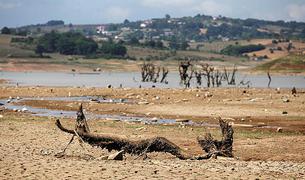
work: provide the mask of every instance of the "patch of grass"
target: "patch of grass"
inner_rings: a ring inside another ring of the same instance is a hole
[[[235,129],[235,134],[233,135],[237,138],[242,139],[258,139],[269,138],[283,136],[290,136],[301,135],[300,133],[296,132],[286,132],[278,133],[274,131],[263,130],[257,129],[252,129],[248,130],[244,129]]]
[[[255,70],[264,71],[269,71],[267,70],[282,72],[282,71],[297,72],[304,72],[305,70],[305,56],[303,55],[290,55],[286,57],[285,57],[265,63],[256,67]]]

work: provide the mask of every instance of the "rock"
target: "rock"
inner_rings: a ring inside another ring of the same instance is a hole
[[[108,160],[118,160],[122,161],[123,159],[124,150],[122,150],[118,152],[110,155],[108,156]]]
[[[287,98],[282,98],[282,101],[285,103],[287,103],[291,101]]]
[[[236,160],[233,158],[229,157],[217,156],[218,161],[219,160],[230,161]],[[232,169],[233,169],[233,168],[232,167]]]
[[[18,112],[18,111],[15,107],[13,110],[14,112]]]
[[[160,97],[158,96],[155,97],[156,100],[160,100]]]
[[[138,105],[145,105],[149,104],[149,102],[138,102]]]
[[[27,112],[29,110],[25,107],[23,107],[21,111],[23,112]]]
[[[137,131],[141,131],[144,130],[145,132],[146,128],[145,127],[141,127],[136,129]]]
[[[41,149],[40,152],[41,155],[46,156],[52,154],[52,150],[45,149]]]
[[[157,122],[159,120],[157,119],[159,118],[155,117],[151,119],[151,122]]]
[[[176,119],[177,124],[178,122],[181,123],[187,123],[191,121],[187,119]]]
[[[234,100],[231,99],[223,99],[223,102],[230,102]]]
[[[205,95],[206,98],[214,96],[209,92],[206,92]]]
[[[276,131],[276,132],[281,133],[283,132],[283,129],[280,127],[278,127]]]
[[[110,85],[107,85],[107,88],[112,88],[112,85],[108,84]]]
[[[287,111],[283,111],[282,114],[285,115],[289,113]]]
[[[276,91],[279,95],[280,93],[280,88],[276,88]]]
[[[15,98],[18,100],[22,99],[18,96]]]

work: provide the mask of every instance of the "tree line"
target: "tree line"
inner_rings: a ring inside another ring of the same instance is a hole
[[[239,45],[230,45],[225,48],[221,50],[221,53],[226,55],[237,56],[243,55],[244,53],[248,53],[256,51],[258,51],[262,50],[266,48],[265,46],[260,44],[256,45],[255,44],[251,44],[249,45],[243,45],[245,46]]]
[[[86,37],[80,33],[76,32],[72,32],[60,33],[53,31],[45,34],[39,38],[35,51],[38,55],[39,53],[42,57],[42,53],[53,53],[57,52],[61,54],[68,55],[101,55],[120,56],[124,56],[127,52],[126,47],[120,44],[117,44],[111,41],[103,43],[100,47],[93,39]]]

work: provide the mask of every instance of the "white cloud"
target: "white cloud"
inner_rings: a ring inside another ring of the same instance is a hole
[[[131,14],[131,12],[128,8],[116,7],[115,6],[107,8],[106,13],[107,14],[105,14],[108,19],[108,21],[114,21],[118,22],[119,21],[123,21],[125,19],[129,18]]]
[[[293,20],[304,21],[305,19],[305,4],[301,5],[294,4],[290,4],[287,9],[288,11],[288,15],[291,20]]]
[[[141,3],[143,6],[155,8],[163,8],[180,7],[184,7],[186,8],[193,5],[195,1],[193,0],[142,0]]]
[[[230,8],[226,6],[221,3],[217,3],[216,1],[208,0],[207,0],[200,3],[196,6],[194,6],[194,10],[198,11],[199,13],[203,13],[209,15],[222,15],[228,13],[230,10]]]
[[[19,2],[14,2],[0,1],[0,9],[12,9],[18,7],[22,6],[21,5],[21,3]]]

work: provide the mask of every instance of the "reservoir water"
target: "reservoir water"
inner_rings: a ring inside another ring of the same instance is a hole
[[[6,79],[10,81],[10,84],[15,85],[17,84],[21,86],[54,86],[65,87],[63,86],[72,87],[106,87],[110,85],[114,87],[121,87],[119,86],[132,88],[135,87],[152,87],[153,85],[159,88],[180,88],[184,87],[180,85],[179,75],[176,73],[170,73],[167,78],[168,84],[152,83],[145,83],[141,82],[141,77],[140,73],[132,72],[113,72],[91,73],[73,73],[51,72],[0,72],[0,79]],[[305,76],[280,75],[272,75],[272,81],[270,87],[275,88],[290,88],[294,87],[299,88],[305,88]],[[228,86],[231,87],[245,87],[248,85],[241,85],[240,82],[250,82],[249,87],[263,88],[267,87],[268,83],[267,75],[253,75],[237,74],[236,79],[236,86]],[[203,83],[202,87],[206,86],[206,81],[203,77]],[[196,87],[194,81],[191,86]],[[226,83],[225,82],[223,86],[226,87]],[[195,81],[195,78],[192,80]]]

